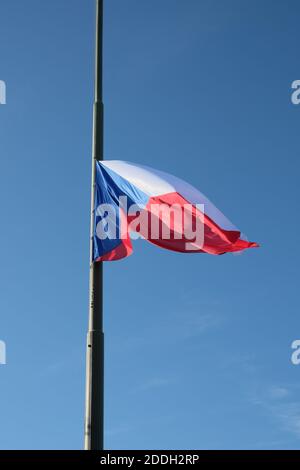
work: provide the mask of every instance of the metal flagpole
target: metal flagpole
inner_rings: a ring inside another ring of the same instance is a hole
[[[93,251],[94,215],[94,204],[96,173],[96,160],[103,160],[103,114],[102,91],[102,61],[103,39],[103,0],[96,0],[96,33],[95,96],[93,122],[93,144],[92,167],[91,210],[90,266],[89,317],[89,324],[87,338],[86,369],[86,400],[85,423],[85,440],[84,444],[85,450],[103,450],[104,446],[104,344],[103,321],[103,269],[102,262],[93,263],[92,259]]]

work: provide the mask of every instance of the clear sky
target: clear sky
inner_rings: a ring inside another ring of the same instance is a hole
[[[298,0],[105,0],[105,58],[104,87],[105,113],[105,158],[122,159],[152,166],[183,178],[204,192],[252,241],[260,242],[263,247],[234,256],[184,255],[165,251],[140,240],[135,242],[133,257],[105,266],[106,394],[106,447],[112,449],[223,449],[300,448],[300,366],[291,365],[291,341],[300,338],[299,293],[299,201],[300,107],[291,104],[291,83],[299,78],[300,6]],[[94,0],[14,0],[1,0],[0,55],[0,78],[7,84],[7,104],[0,107],[1,196],[0,338],[7,344],[7,365],[0,367],[0,449],[75,449],[83,446],[85,353],[88,307],[89,225],[94,41]]]

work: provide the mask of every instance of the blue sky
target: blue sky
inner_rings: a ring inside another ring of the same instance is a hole
[[[300,366],[291,365],[291,342],[300,338],[298,277],[300,254],[298,245],[299,157],[300,107],[291,104],[291,83],[299,78],[299,2],[266,0],[111,0],[105,2],[105,56],[104,89],[105,111],[105,157],[143,163],[174,174],[200,188],[251,240],[260,242],[262,247],[237,256],[183,255],[165,251],[140,240],[135,243],[133,257],[105,266],[106,398],[106,447],[112,449],[277,449],[298,449],[300,442]],[[0,106],[1,198],[0,338],[7,344],[7,365],[0,367],[0,449],[82,449],[83,441],[85,354],[88,307],[89,218],[93,84],[94,0],[1,1],[0,78],[7,84],[7,105]]]

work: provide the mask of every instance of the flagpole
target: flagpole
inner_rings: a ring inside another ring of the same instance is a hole
[[[84,446],[85,450],[103,450],[104,446],[104,343],[103,320],[103,269],[102,262],[93,263],[94,204],[96,173],[96,160],[103,160],[103,129],[102,74],[103,28],[103,0],[96,0],[96,41],[95,64],[95,97],[93,117],[93,144],[92,167],[91,200],[91,227],[90,250],[90,276],[89,299],[89,322],[87,338],[86,367],[86,399],[85,422],[85,433]]]

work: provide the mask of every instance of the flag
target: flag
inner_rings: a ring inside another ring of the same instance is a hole
[[[180,179],[167,173],[144,166],[123,161],[111,160],[96,162],[96,180],[94,210],[93,261],[113,261],[129,256],[132,252],[132,238],[143,238],[160,247],[182,253],[204,253],[219,255],[231,252],[239,252],[252,247],[258,247],[257,243],[247,241],[241,233],[203,194],[191,185]]]

